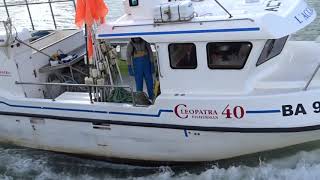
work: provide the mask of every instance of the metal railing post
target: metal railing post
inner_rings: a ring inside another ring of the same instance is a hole
[[[6,0],[3,0],[5,8],[8,18],[10,18],[9,12],[8,9],[6,2]]]
[[[74,9],[76,10],[76,5],[75,0],[72,0],[74,5]]]
[[[48,0],[49,5],[52,17],[55,29],[57,29],[57,26],[55,18],[53,11],[52,4],[51,5],[51,0]]]
[[[303,89],[305,92],[307,90],[314,78],[318,72],[320,68],[320,63],[319,63],[316,68],[314,72],[313,72],[311,77],[307,82],[307,83]]]
[[[28,12],[31,24],[33,30],[35,30],[33,22],[32,17],[29,6],[28,1],[29,0],[25,0],[26,5]]]
[[[133,89],[130,85],[130,91],[131,93],[133,106],[136,106],[135,98],[133,90]]]

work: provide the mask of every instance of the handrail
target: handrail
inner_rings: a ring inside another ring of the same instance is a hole
[[[26,0],[25,0],[28,13],[31,24],[33,30],[35,30],[32,17],[30,10],[28,1]]]
[[[127,85],[99,85],[83,84],[77,84],[61,83],[42,83],[28,82],[24,82],[16,81],[15,84],[26,85],[50,85],[67,86],[84,87],[103,87],[120,88],[131,88],[132,90],[131,86]]]
[[[116,25],[112,27],[113,31],[115,28],[126,27],[131,27],[146,26],[150,25],[157,26],[165,25],[180,24],[191,24],[198,23],[203,24],[201,23],[217,22],[234,21],[249,20],[247,21],[254,22],[254,19],[250,18],[238,18],[236,19],[228,19],[212,20],[196,21],[182,21],[184,22],[179,21],[164,23],[150,23],[140,24],[124,25]]]
[[[52,1],[50,0],[48,0],[49,5],[51,13],[53,20],[53,24],[54,22],[55,29],[57,29],[57,26],[55,18],[53,11],[52,5]]]
[[[9,12],[7,6],[8,8],[6,1],[7,0],[3,0],[4,6],[5,7],[7,7],[5,9],[8,17],[10,17]]]
[[[315,76],[319,70],[320,68],[320,63],[319,63],[316,68],[311,77],[305,86],[303,90],[306,91],[310,85]]]
[[[82,84],[78,84],[60,83],[44,83],[26,82],[22,82],[16,81],[15,84],[20,85],[41,85],[45,86],[49,85],[54,86],[61,86],[82,87],[93,88],[91,87],[100,88],[125,88],[130,89],[130,91],[132,98],[132,102],[135,107],[136,105],[135,99],[134,97],[133,88],[131,86],[127,85],[100,85]],[[90,102],[93,103],[92,95],[90,95]],[[53,99],[54,101],[54,98]]]
[[[31,5],[48,4],[50,2],[27,2],[25,3],[14,3],[10,4],[6,3],[4,5],[0,5],[0,8],[3,7],[20,6]],[[74,2],[74,0],[57,0],[55,1],[51,1],[51,3],[55,3],[68,2]],[[2,0],[5,2],[6,2],[6,0]]]

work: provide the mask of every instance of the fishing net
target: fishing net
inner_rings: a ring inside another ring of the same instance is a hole
[[[111,92],[107,99],[107,102],[122,103],[133,103],[133,98],[131,92],[123,88],[114,88]],[[138,105],[149,105],[151,104],[150,100],[149,100],[144,92],[135,92],[133,93],[135,102]]]

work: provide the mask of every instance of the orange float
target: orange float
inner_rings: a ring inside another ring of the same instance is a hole
[[[75,23],[80,29],[85,23],[87,26],[87,48],[89,60],[92,57],[93,53],[93,49],[92,36],[91,29],[92,25],[96,22],[100,23],[104,23],[105,21],[105,17],[108,13],[108,8],[106,4],[105,4],[103,0],[77,0],[76,10]]]

